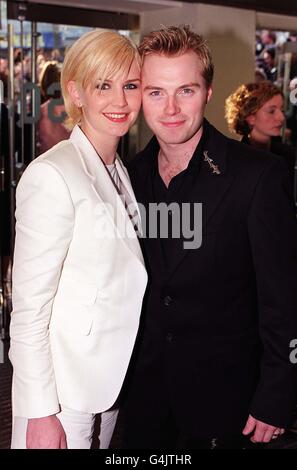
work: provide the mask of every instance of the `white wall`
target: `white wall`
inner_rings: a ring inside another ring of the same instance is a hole
[[[159,29],[161,25],[172,25],[189,24],[197,33],[201,34],[208,40],[212,51],[215,68],[214,93],[207,110],[206,116],[218,129],[228,135],[228,131],[224,116],[224,100],[241,83],[252,81],[254,76],[254,52],[256,20],[255,12],[248,10],[201,4],[185,4],[181,7],[140,13],[140,32],[142,36],[154,29]],[[140,149],[145,145],[150,135],[141,120],[140,129]]]
[[[256,24],[257,28],[262,29],[273,29],[281,31],[297,31],[297,18],[293,16],[281,15],[274,14],[261,12],[256,12]]]
[[[221,131],[228,134],[228,128],[224,116],[224,103],[227,96],[237,88],[240,84],[249,82],[254,80],[254,65],[255,31],[256,27],[255,22],[255,11],[216,6],[199,4],[198,6],[197,25],[198,32],[208,39],[213,56],[213,60],[215,68],[214,89],[213,97],[208,107],[207,114],[207,118]]]

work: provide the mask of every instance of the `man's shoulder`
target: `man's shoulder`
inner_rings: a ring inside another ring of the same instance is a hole
[[[268,151],[255,148],[247,144],[225,136],[227,140],[227,155],[228,163],[231,168],[244,171],[247,173],[257,173],[262,171],[267,167],[275,165],[282,164],[281,159],[278,155],[273,154]]]
[[[266,167],[266,165],[274,161],[278,160],[278,157],[266,151],[257,149],[247,144],[227,136],[214,127],[214,126],[207,121],[205,121],[206,127],[207,135],[211,145],[213,153],[217,152],[225,154],[229,168],[235,171],[242,169],[247,170],[260,169]]]
[[[155,136],[153,136],[144,148],[135,155],[127,164],[127,168],[129,173],[134,173],[139,171],[143,171],[143,170],[151,165],[153,161],[153,159],[157,152],[158,145],[157,140]]]

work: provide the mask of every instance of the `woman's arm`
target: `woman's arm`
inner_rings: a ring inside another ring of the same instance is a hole
[[[14,369],[13,382],[13,415],[31,418],[37,418],[53,415],[59,412],[59,403],[56,390],[55,377],[51,357],[49,338],[49,327],[51,316],[52,305],[65,259],[72,236],[74,220],[74,209],[67,185],[58,170],[48,162],[39,161],[31,164],[24,173],[17,188],[16,208],[16,235],[13,272],[13,310],[11,320],[11,346],[9,354]]]

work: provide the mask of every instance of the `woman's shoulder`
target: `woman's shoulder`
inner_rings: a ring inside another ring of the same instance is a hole
[[[21,177],[19,183],[20,188],[30,185],[47,188],[47,191],[51,186],[53,191],[58,187],[68,187],[67,191],[71,193],[81,186],[83,179],[84,173],[78,150],[71,140],[65,140],[60,142],[50,149],[33,160],[27,167]]]
[[[34,162],[48,161],[49,162],[54,161],[57,159],[60,161],[66,158],[69,158],[70,153],[72,155],[77,152],[76,148],[73,144],[73,142],[69,139],[64,139],[66,140],[62,140],[40,155],[36,158],[35,157]]]
[[[65,181],[69,179],[70,176],[81,172],[81,167],[78,149],[69,138],[60,142],[33,160],[28,166],[25,171],[25,173],[38,172],[42,172],[45,174],[49,172],[49,166],[54,171],[62,176]]]

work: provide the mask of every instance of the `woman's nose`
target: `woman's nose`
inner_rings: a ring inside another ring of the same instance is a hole
[[[282,123],[285,121],[285,116],[283,111],[281,110],[279,110],[278,113],[277,119]]]
[[[126,97],[125,92],[122,88],[121,90],[115,90],[113,96],[112,104],[116,106],[123,107],[124,107],[127,105],[127,101]]]

